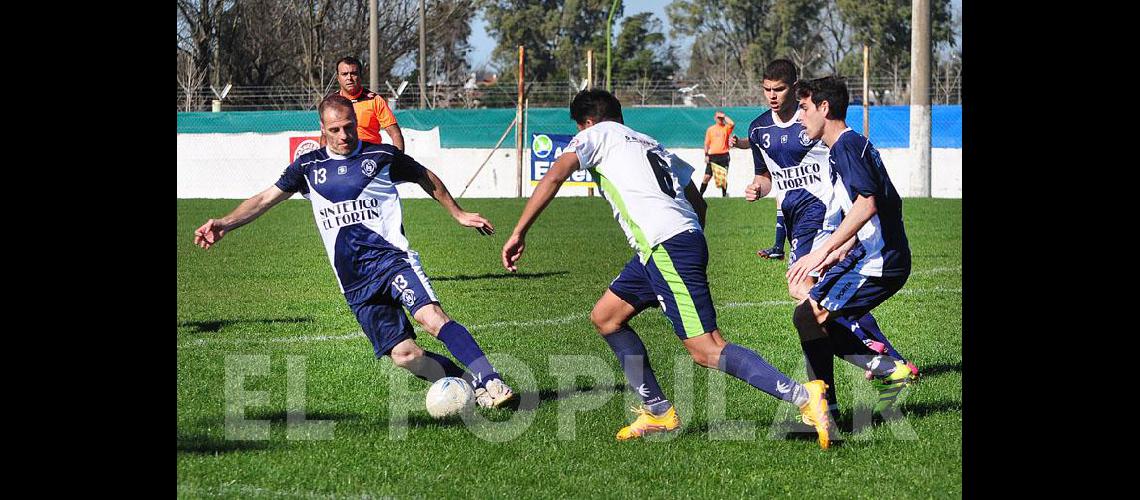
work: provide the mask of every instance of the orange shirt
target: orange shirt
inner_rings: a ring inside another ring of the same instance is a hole
[[[734,129],[734,123],[730,118],[726,117],[724,126],[715,123],[706,130],[705,145],[706,154],[714,155],[728,153],[729,149],[729,141]]]
[[[355,98],[351,98],[358,121],[358,130],[359,140],[379,144],[383,142],[380,130],[388,127],[397,123],[396,118],[383,97],[372,91],[365,89]]]

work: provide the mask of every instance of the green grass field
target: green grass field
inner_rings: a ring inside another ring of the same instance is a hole
[[[462,199],[464,208],[487,215],[499,232],[488,238],[457,225],[431,200],[404,200],[404,226],[447,313],[466,325],[517,391],[526,393],[518,410],[480,412],[492,422],[468,428],[460,421],[436,422],[422,408],[427,384],[376,358],[339,291],[306,201],[287,201],[207,252],[192,246],[192,232],[209,217],[221,217],[239,203],[235,200],[178,200],[178,261],[178,496],[183,497],[410,497],[519,498],[575,496],[685,498],[762,496],[831,497],[957,497],[962,495],[962,210],[961,200],[905,200],[904,209],[915,269],[905,288],[874,312],[895,346],[919,365],[924,377],[910,389],[901,408],[906,420],[873,425],[860,425],[874,395],[855,367],[836,361],[839,395],[848,432],[828,451],[820,451],[813,435],[784,434],[797,416],[791,407],[733,378],[692,364],[662,313],[648,309],[631,322],[647,346],[660,383],[680,411],[683,431],[662,439],[618,443],[613,434],[633,418],[627,407],[633,402],[616,358],[590,326],[587,312],[633,253],[601,198],[559,198],[552,203],[529,236],[527,251],[515,276],[503,271],[498,255],[526,200]],[[785,261],[758,260],[754,250],[771,245],[774,203],[769,199],[751,205],[740,199],[710,198],[708,238],[712,257],[708,271],[720,327],[727,340],[752,348],[781,370],[802,381],[806,377],[784,282]],[[245,355],[268,363],[267,374],[247,376],[241,389],[267,393],[267,401],[245,408],[245,419],[269,420],[269,440],[227,440],[225,426],[228,369],[240,368]],[[336,422],[331,439],[289,439],[289,386],[304,390],[304,418]],[[420,331],[420,346],[446,354],[443,344]],[[287,369],[290,360],[304,362],[304,378]],[[594,378],[566,375],[593,367]],[[598,408],[570,414],[574,405]]]

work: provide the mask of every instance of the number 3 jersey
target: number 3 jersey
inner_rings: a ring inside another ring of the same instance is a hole
[[[757,117],[749,126],[749,139],[754,161],[754,170],[757,175],[770,172],[773,189],[784,193],[784,199],[780,208],[790,229],[789,235],[799,236],[806,231],[815,230],[834,231],[843,215],[833,203],[833,180],[829,162],[829,150],[821,140],[811,140],[799,119],[801,113],[798,109],[790,122],[780,122],[778,116],[770,109]]]
[[[600,193],[612,206],[615,218],[625,233],[631,247],[637,251],[642,263],[647,262],[655,246],[686,230],[702,230],[696,212],[684,194],[685,186],[691,182],[694,170],[692,166],[661,147],[657,141],[618,122],[604,121],[579,132],[570,142],[563,152],[574,152],[579,158],[579,169],[590,170],[598,184]]]
[[[396,184],[421,178],[424,167],[392,145],[359,142],[355,150],[347,156],[338,155],[323,148],[304,154],[288,166],[276,184],[284,192],[299,192],[311,202],[313,214],[328,256],[337,277],[342,292],[347,296],[371,296],[366,289],[384,285],[372,282],[397,259],[418,262],[403,233],[402,210]]]

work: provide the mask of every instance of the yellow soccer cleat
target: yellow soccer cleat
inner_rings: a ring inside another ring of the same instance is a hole
[[[828,449],[830,442],[830,421],[826,396],[827,385],[821,380],[814,380],[803,384],[809,395],[808,403],[800,407],[801,413],[801,418],[804,422],[814,426],[817,432],[819,443],[822,449]]]
[[[675,407],[671,407],[664,415],[656,416],[643,407],[639,406],[631,407],[631,411],[638,414],[638,418],[630,425],[621,429],[617,434],[617,440],[622,441],[639,438],[652,433],[672,431],[679,428],[680,424],[679,419],[676,414]]]

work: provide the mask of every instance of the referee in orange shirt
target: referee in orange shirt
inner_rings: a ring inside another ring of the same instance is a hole
[[[357,118],[359,140],[377,144],[384,143],[379,129],[384,129],[392,139],[392,144],[404,152],[404,142],[401,130],[392,111],[382,96],[363,87],[360,82],[361,78],[362,63],[354,57],[348,56],[338,60],[336,65],[339,90],[329,95],[338,93],[352,102]]]
[[[703,195],[713,174],[712,163],[718,164],[727,171],[730,159],[729,154],[729,141],[734,131],[734,122],[722,111],[716,111],[714,116],[716,122],[706,130],[704,146],[706,165],[706,169],[699,192]],[[727,177],[725,177],[724,183],[721,187],[723,197],[727,197]]]

